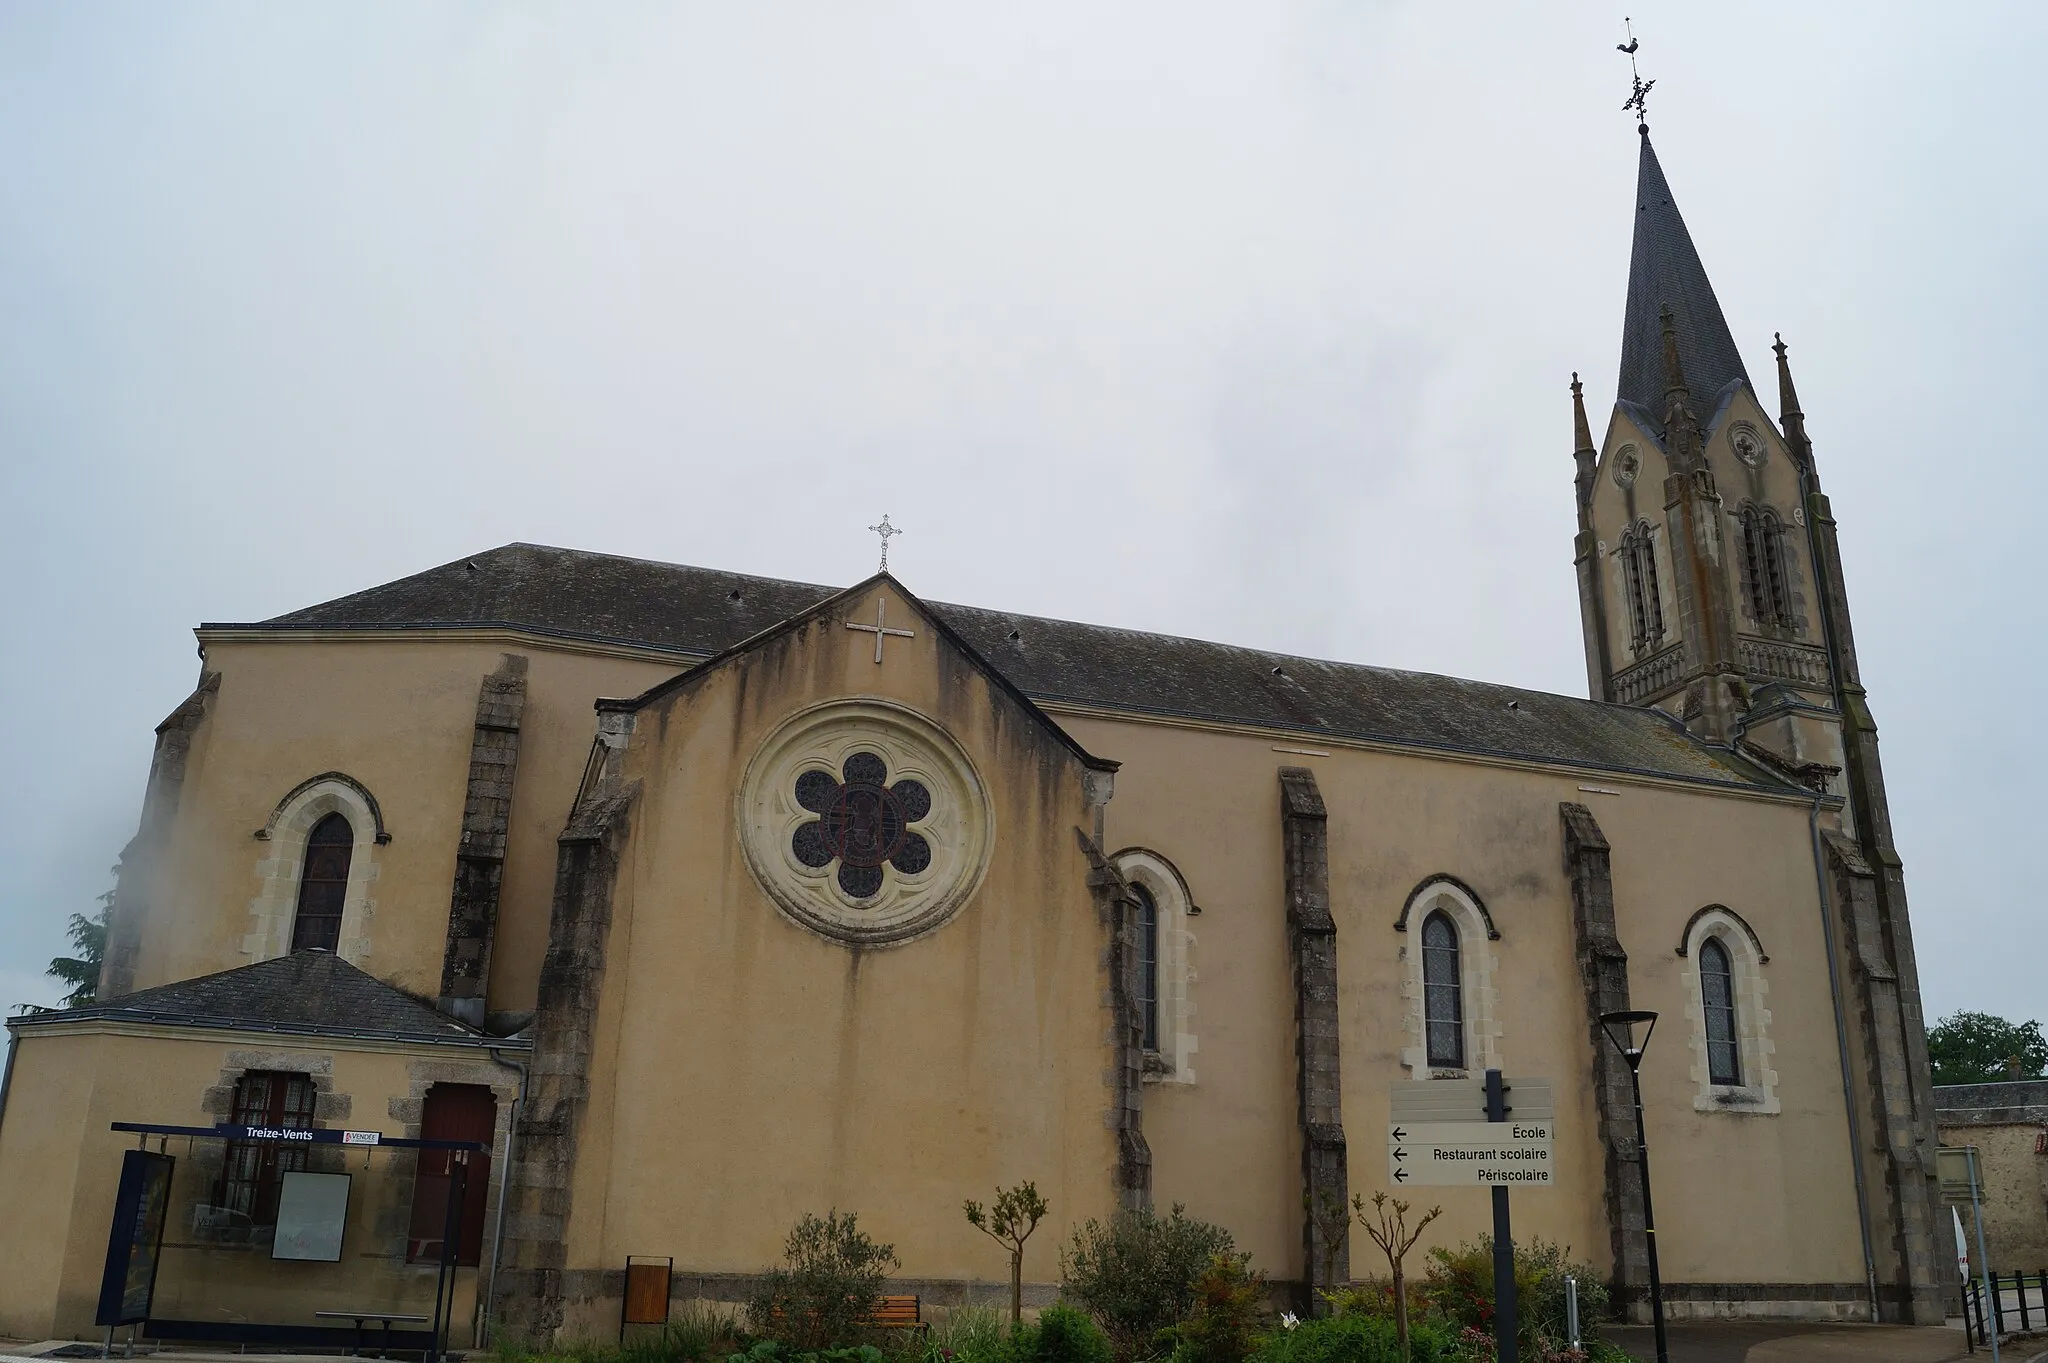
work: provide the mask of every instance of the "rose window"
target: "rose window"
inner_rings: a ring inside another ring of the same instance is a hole
[[[906,778],[889,784],[887,763],[872,751],[856,751],[845,759],[838,777],[828,770],[807,770],[796,776],[794,794],[800,807],[820,817],[797,826],[791,835],[790,850],[799,864],[819,870],[838,862],[837,884],[849,896],[857,900],[873,898],[882,889],[885,863],[904,876],[924,872],[932,863],[932,847],[913,826],[931,814],[932,798],[924,783]]]

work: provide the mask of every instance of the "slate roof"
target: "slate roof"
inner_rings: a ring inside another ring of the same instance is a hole
[[[525,1043],[486,1036],[333,955],[322,951],[301,951],[275,959],[123,995],[107,1003],[30,1015],[9,1021],[30,1024],[101,1018],[224,1028],[440,1042],[462,1042],[515,1047]]]
[[[1660,712],[1423,673],[1296,657],[1210,642],[933,602],[927,607],[1034,701],[1363,740],[1690,780],[1787,790],[1792,788],[1728,750],[1701,744]],[[572,640],[657,647],[700,662],[833,595],[835,588],[545,546],[513,544],[258,624],[202,628],[265,629],[510,628]]]
[[[1680,361],[1696,414],[1703,418],[1725,403],[1725,391],[1735,380],[1750,384],[1741,357],[1650,140],[1646,127],[1641,130],[1636,210],[1616,400],[1637,405],[1649,417],[1648,428],[1662,434],[1666,386],[1663,363],[1661,308],[1668,304],[1675,313]]]

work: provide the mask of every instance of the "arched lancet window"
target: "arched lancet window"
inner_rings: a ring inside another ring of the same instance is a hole
[[[1125,879],[1130,893],[1132,987],[1143,1052],[1143,1071],[1146,1082],[1196,1083],[1193,1059],[1200,1045],[1195,1026],[1195,926],[1200,913],[1179,870],[1162,853],[1145,847],[1126,847],[1110,858]]]
[[[1622,536],[1621,553],[1633,648],[1639,652],[1661,642],[1664,634],[1663,618],[1653,537],[1649,523],[1643,520]]]
[[[1697,957],[1706,1034],[1709,1083],[1737,1086],[1742,1083],[1739,1036],[1736,1013],[1734,972],[1728,952],[1719,939],[1709,938],[1701,944]]]
[[[1772,510],[1751,505],[1741,509],[1740,518],[1744,559],[1751,612],[1759,625],[1791,628],[1793,617],[1785,562],[1786,548],[1782,524]]]
[[[316,824],[309,836],[301,875],[290,950],[295,951],[313,948],[334,952],[338,945],[355,838],[350,822],[340,813],[330,813]]]
[[[1433,1067],[1464,1068],[1465,1056],[1461,952],[1457,928],[1447,914],[1440,910],[1430,913],[1422,925],[1423,967],[1427,1063]]]
[[[1144,1049],[1151,1051],[1159,1050],[1159,984],[1160,942],[1158,905],[1151,892],[1142,885],[1132,884],[1130,889],[1138,904],[1138,990]]]

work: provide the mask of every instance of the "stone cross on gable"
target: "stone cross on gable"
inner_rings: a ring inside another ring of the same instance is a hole
[[[873,625],[850,621],[846,625],[847,629],[874,633],[876,637],[874,662],[879,665],[883,662],[885,641],[887,637],[915,638],[915,631],[886,627],[885,621],[886,599],[878,596],[876,620]]]

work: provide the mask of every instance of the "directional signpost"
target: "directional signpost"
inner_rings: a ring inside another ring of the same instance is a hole
[[[1517,1363],[1517,1314],[1508,1195],[1509,1187],[1548,1187],[1556,1183],[1553,1161],[1554,1108],[1551,1082],[1546,1079],[1505,1079],[1498,1070],[1487,1070],[1484,1080],[1441,1080],[1398,1082],[1391,1086],[1388,1137],[1389,1179],[1397,1186],[1489,1186],[1493,1189],[1496,1315],[1496,1356],[1500,1363]]]

